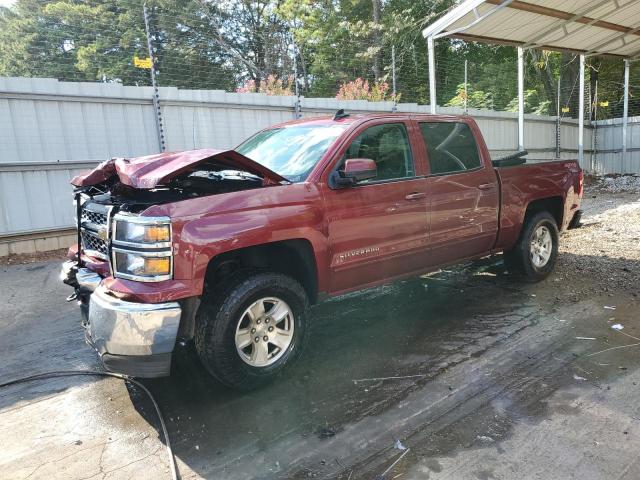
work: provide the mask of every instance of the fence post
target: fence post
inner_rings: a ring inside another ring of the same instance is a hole
[[[395,50],[395,45],[392,45],[392,91],[393,101],[392,112],[396,112],[397,110],[396,86],[396,73]]]
[[[158,141],[159,147],[161,152],[165,152],[165,142],[162,115],[159,96],[159,92],[156,81],[156,68],[155,55],[154,57],[151,38],[149,18],[146,2],[143,6],[143,12],[149,57],[151,61],[151,77],[153,92],[153,103]]]
[[[301,118],[301,106],[299,89],[298,80],[297,53],[297,49],[295,39],[293,39],[293,46],[294,68],[294,83],[295,93],[296,99],[294,107],[294,118],[297,119]]]
[[[468,86],[467,88],[468,82],[468,61],[469,60],[465,59],[464,70],[464,114],[466,115],[468,112]]]
[[[593,173],[595,171],[595,167],[597,163],[598,137],[598,125],[597,120],[598,104],[599,100],[598,95],[598,79],[595,82],[595,90],[593,100],[593,109],[594,113],[592,119],[590,119],[590,123],[593,127],[592,134],[592,145],[593,143],[590,165],[590,169]]]

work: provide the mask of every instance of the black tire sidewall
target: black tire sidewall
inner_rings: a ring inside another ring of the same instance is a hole
[[[243,275],[239,275],[231,285],[223,291],[212,293],[217,298],[212,301],[205,301],[199,311],[196,320],[196,349],[203,364],[212,375],[226,385],[241,389],[249,389],[258,387],[268,382],[279,374],[299,356],[308,337],[308,323],[307,319],[308,303],[305,291],[297,281],[285,275],[274,273],[251,273]],[[273,364],[263,367],[254,367],[244,362],[236,350],[235,341],[236,328],[242,314],[254,301],[266,297],[274,297],[285,301],[292,310],[294,319],[294,330],[292,342],[286,352]]]

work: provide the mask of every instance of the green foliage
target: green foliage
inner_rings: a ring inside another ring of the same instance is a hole
[[[450,106],[464,108],[466,99],[466,105],[468,108],[489,109],[494,109],[494,104],[492,92],[487,92],[480,90],[475,90],[471,85],[467,84],[467,90],[465,93],[465,84],[463,83],[458,85],[456,96],[447,102],[445,106]]]
[[[524,113],[531,113],[539,115],[550,115],[550,109],[551,101],[542,99],[537,90],[533,89],[524,90]],[[507,111],[518,112],[518,99],[516,95],[509,103],[506,108]]]
[[[360,98],[391,97],[392,47],[395,51],[397,91],[405,102],[429,103],[427,51],[422,29],[442,15],[457,0],[433,0],[425,3],[412,0],[147,0],[151,24],[151,38],[160,85],[200,89],[245,90],[287,94],[293,93],[294,85],[290,78],[297,63],[297,79],[301,93],[306,96],[327,97],[346,94]],[[0,76],[52,77],[63,80],[118,82],[129,85],[150,85],[150,71],[133,66],[133,56],[148,57],[142,0],[17,0],[10,8],[0,7]],[[517,108],[516,50],[512,47],[468,43],[453,39],[441,39],[436,42],[436,70],[437,100],[439,104],[463,106],[465,59],[468,65],[468,107],[513,110]],[[528,49],[525,62],[526,112],[555,114],[557,99],[557,77],[561,77],[560,105],[570,107],[570,116],[577,115],[577,60],[571,55]],[[609,112],[619,109],[622,101],[622,62],[616,59],[589,58],[588,84],[594,92],[597,79],[599,86],[598,100],[610,102]],[[352,93],[354,81],[369,85],[369,93]],[[632,78],[640,72],[640,64],[633,63]],[[377,91],[379,85],[386,85],[386,92]],[[631,114],[639,108],[632,101]]]

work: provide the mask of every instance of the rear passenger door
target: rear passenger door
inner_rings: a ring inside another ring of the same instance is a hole
[[[456,121],[418,121],[419,129],[426,146],[429,169],[428,184],[430,220],[430,243],[432,260],[434,264],[448,263],[489,252],[494,244],[498,230],[499,200],[499,189],[497,177],[493,168],[484,165],[472,130],[467,123]]]
[[[331,256],[331,291],[335,293],[362,287],[417,270],[426,265],[428,260],[428,224],[426,180],[424,176],[424,164],[417,165],[411,138],[419,141],[419,136],[413,123],[393,119],[369,121],[358,128],[338,153],[336,162],[328,173],[339,171],[347,158],[367,158],[375,161],[377,166],[377,177],[347,188],[332,188],[330,179],[324,192]]]

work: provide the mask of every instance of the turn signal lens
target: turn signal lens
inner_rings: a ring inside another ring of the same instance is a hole
[[[144,273],[147,275],[166,275],[170,273],[170,257],[148,257],[144,259],[145,264]]]
[[[152,225],[150,226],[146,226],[145,231],[144,238],[145,242],[153,243],[158,242],[170,242],[170,232],[169,225],[162,225],[156,226]]]

